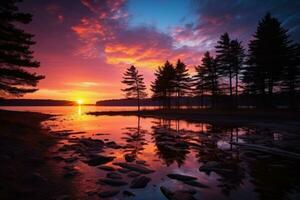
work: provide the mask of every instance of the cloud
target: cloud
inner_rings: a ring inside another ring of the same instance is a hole
[[[80,23],[72,27],[72,29],[80,39],[83,44],[77,52],[85,57],[92,58],[104,58],[106,63],[114,65],[125,65],[134,64],[143,67],[151,68],[156,67],[164,63],[166,59],[174,61],[178,59],[186,60],[189,64],[201,56],[197,55],[193,56],[193,54],[201,54],[196,49],[188,47],[175,47],[174,38],[169,34],[160,32],[155,28],[151,26],[141,26],[131,27],[127,24],[130,17],[126,11],[126,1],[122,0],[111,1],[105,0],[98,2],[90,0],[82,0],[83,5],[90,9],[93,15],[89,17],[85,17],[81,19]]]
[[[187,45],[209,50],[211,51],[222,33],[227,32],[234,38],[238,38],[246,44],[254,33],[259,20],[268,12],[270,12],[276,17],[278,17],[286,28],[292,27],[289,32],[295,40],[299,41],[300,29],[299,25],[297,23],[300,19],[300,1],[294,0],[271,0],[267,1],[253,0],[229,0],[225,1],[213,0],[206,0],[198,1],[194,0],[192,5],[195,9],[196,19],[193,23],[187,24],[183,26],[179,26],[172,29],[172,34],[178,46]]]

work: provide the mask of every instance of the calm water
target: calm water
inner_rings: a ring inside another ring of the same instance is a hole
[[[194,199],[300,199],[300,181],[299,162],[288,158],[273,156],[256,151],[242,149],[230,144],[230,142],[250,143],[279,148],[299,153],[299,139],[297,135],[282,132],[258,127],[254,128],[202,123],[190,123],[179,120],[167,120],[152,118],[140,118],[133,116],[96,116],[86,115],[85,112],[99,110],[122,110],[136,109],[132,107],[127,108],[113,107],[80,107],[6,107],[6,109],[17,110],[36,111],[60,115],[51,120],[44,122],[43,127],[51,129],[53,135],[63,130],[71,130],[75,132],[61,136],[61,141],[51,150],[53,158],[59,156],[65,159],[77,158],[71,161],[60,161],[53,159],[53,165],[58,173],[64,174],[66,169],[72,167],[77,173],[69,179],[70,183],[75,189],[77,197],[83,199],[99,199],[95,192],[115,189],[122,191],[112,199],[137,199],[142,200],[165,199],[159,188],[163,186],[174,192],[180,190],[195,190]],[[97,153],[102,155],[115,157],[113,161],[104,165],[111,166],[115,169],[121,169],[113,163],[120,162],[126,162],[125,155],[130,155],[132,162],[145,161],[143,165],[155,172],[144,175],[152,179],[144,189],[130,189],[129,186],[133,178],[128,177],[128,173],[118,173],[128,185],[116,187],[98,183],[100,179],[105,177],[109,172],[100,169],[96,166],[90,166],[85,163],[86,155],[82,153],[82,149],[78,152],[72,148],[62,151],[62,147],[72,147],[80,141],[85,139],[109,142],[114,142],[121,148],[107,148],[99,149]],[[210,187],[208,188],[199,188],[168,177],[170,173],[192,176],[196,178],[198,182]],[[200,171],[201,166],[211,162],[218,163],[217,167],[207,171]],[[126,197],[121,193],[125,190],[135,193],[135,197]],[[179,148],[176,144],[182,144]]]

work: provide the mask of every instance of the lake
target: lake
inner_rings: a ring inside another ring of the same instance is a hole
[[[2,109],[48,113],[58,115],[53,118],[44,122],[43,127],[49,130],[51,134],[59,139],[58,143],[50,149],[50,157],[56,172],[69,180],[76,197],[82,199],[99,199],[98,192],[115,196],[110,199],[136,199],[141,200],[166,199],[164,192],[171,200],[176,195],[182,199],[270,199],[300,199],[300,182],[299,161],[283,156],[277,156],[258,151],[242,148],[232,144],[234,142],[268,146],[299,153],[299,135],[262,127],[248,127],[226,124],[189,123],[183,120],[168,120],[157,118],[142,118],[135,116],[95,116],[84,114],[88,111],[132,110],[136,107],[106,107],[84,106],[57,107],[0,107]],[[99,160],[99,154],[110,161]]]

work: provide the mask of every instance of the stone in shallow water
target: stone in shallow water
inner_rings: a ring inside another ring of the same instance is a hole
[[[110,172],[112,173],[108,173],[107,176],[106,174],[107,178],[116,179],[122,179],[122,178],[121,174],[114,172]]]
[[[124,168],[134,171],[144,174],[148,174],[154,172],[154,170],[152,170],[144,166],[139,165],[132,163],[125,163],[119,162],[117,163],[113,163],[113,164],[121,167]]]
[[[122,168],[118,169],[119,172],[123,174],[125,174],[131,171],[130,169]]]
[[[124,192],[123,190],[123,195],[129,197],[133,197],[136,195],[130,191],[125,190]]]
[[[102,184],[101,183],[111,186],[115,186],[115,187],[127,185],[127,182],[120,180],[111,179],[105,178],[101,178],[103,179],[99,179],[98,183]]]
[[[98,168],[105,171],[115,171],[116,169],[110,166],[99,166]]]
[[[172,179],[174,179],[182,181],[188,181],[197,180],[197,178],[195,177],[185,175],[177,174],[168,174],[167,176]]]
[[[132,178],[137,177],[141,174],[140,173],[134,172],[130,172],[130,174],[129,172],[127,176]]]
[[[193,180],[189,181],[184,181],[182,182],[188,185],[200,188],[208,188],[210,187],[206,185],[197,181]]]
[[[93,156],[91,159],[86,161],[87,164],[91,166],[95,166],[105,164],[114,160],[115,157],[110,156],[96,155],[98,156]]]
[[[192,196],[197,192],[190,190],[180,190],[173,192],[167,188],[163,186],[161,186],[160,189],[163,194],[167,199],[172,200],[197,200]]]
[[[143,176],[139,176],[141,177],[138,177],[132,180],[130,187],[131,188],[145,188],[150,181],[151,179],[149,177]]]
[[[98,196],[102,198],[107,198],[115,196],[118,194],[119,194],[120,190],[119,190],[111,189],[113,190],[109,190],[103,191],[98,193]]]

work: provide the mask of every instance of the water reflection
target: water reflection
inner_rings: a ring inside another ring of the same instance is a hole
[[[55,130],[68,129],[86,132],[80,135],[68,135],[63,141],[76,137],[80,139],[85,138],[107,142],[113,141],[118,144],[121,148],[103,149],[98,153],[102,155],[116,156],[114,162],[136,163],[142,160],[146,162],[146,166],[155,172],[150,175],[151,181],[144,189],[132,190],[136,196],[131,199],[165,199],[159,188],[161,186],[167,187],[172,190],[193,189],[197,191],[194,197],[200,199],[298,199],[300,182],[299,162],[285,158],[247,149],[239,148],[231,143],[236,142],[263,145],[275,148],[279,148],[300,153],[299,144],[299,137],[291,134],[283,134],[279,131],[262,128],[252,128],[233,125],[227,125],[200,123],[188,123],[184,121],[149,118],[142,118],[134,116],[114,116],[103,116],[97,117],[85,115],[83,109],[77,106],[77,118],[72,115],[64,115],[55,120],[48,121],[44,125]],[[87,166],[82,158],[73,151],[71,155],[80,158],[71,165],[81,166],[81,175],[77,177],[78,181],[78,198],[86,198],[86,192],[81,188],[93,188],[97,191],[101,191],[104,186],[95,184],[99,178],[106,177],[106,173],[95,167]],[[178,181],[169,179],[167,175],[171,173],[175,173],[193,176],[200,182],[209,186],[210,188],[204,189]],[[133,180],[125,175],[121,178],[129,184],[118,189],[123,190],[130,190],[129,183]],[[116,198],[123,199],[121,192]],[[117,167],[110,163],[106,165],[116,168]],[[65,156],[69,154],[59,152]],[[146,198],[145,193],[149,194]]]
[[[82,106],[79,104],[77,107],[77,113],[79,117],[82,115]]]
[[[124,128],[125,132],[123,132],[124,137],[123,135],[122,139],[125,141],[126,145],[124,147],[124,157],[127,162],[131,162],[137,160],[138,160],[138,156],[142,155],[142,151],[144,150],[145,140],[145,134],[148,132],[145,130],[141,129],[140,121],[140,117],[138,115],[137,119],[137,123],[136,127],[128,127]]]

